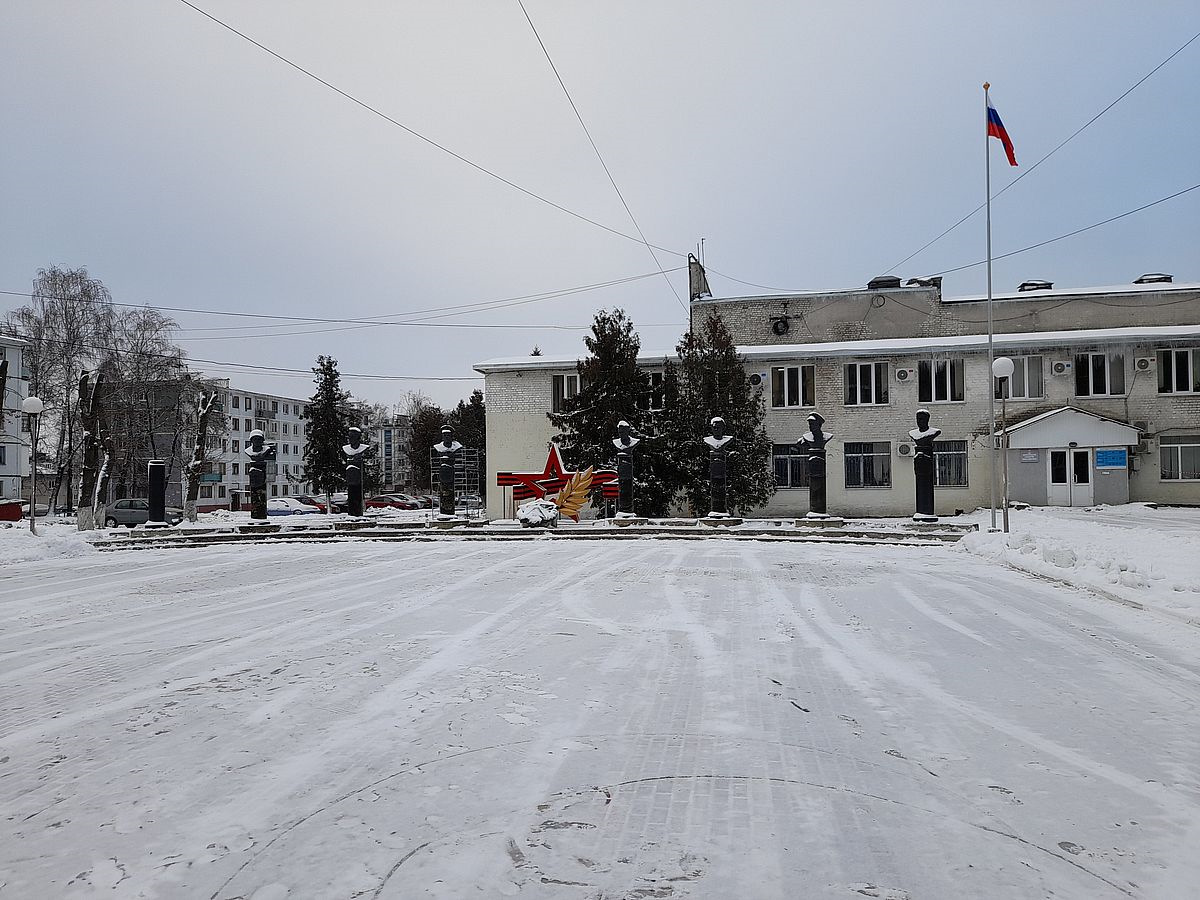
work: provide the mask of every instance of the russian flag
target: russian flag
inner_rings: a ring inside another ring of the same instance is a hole
[[[1012,142],[999,115],[989,99],[987,103],[987,136],[999,139],[1003,145],[1009,164],[1014,167],[1018,166]]]

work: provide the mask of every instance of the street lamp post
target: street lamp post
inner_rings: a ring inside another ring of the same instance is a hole
[[[30,416],[30,430],[31,442],[30,461],[31,481],[30,504],[30,532],[36,535],[36,460],[40,420],[40,416],[44,408],[44,402],[36,396],[30,395],[23,400],[21,406],[22,412]]]
[[[1009,493],[1008,450],[1009,438],[1006,425],[1006,403],[1011,377],[1015,370],[1015,365],[1012,359],[1007,357],[998,357],[993,362],[992,366],[993,376],[999,380],[1002,405],[1003,465],[1003,497],[1002,501],[1003,517],[1003,533],[1009,533]]]

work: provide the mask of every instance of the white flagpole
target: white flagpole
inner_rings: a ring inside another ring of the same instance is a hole
[[[983,86],[985,94],[985,165],[986,187],[986,255],[988,354],[988,366],[987,370],[989,405],[990,465],[989,491],[990,501],[991,531],[997,531],[996,514],[996,480],[997,476],[994,381],[992,366],[994,362],[993,320],[992,245],[990,199],[990,141],[988,133],[989,119],[989,83],[985,82]]]

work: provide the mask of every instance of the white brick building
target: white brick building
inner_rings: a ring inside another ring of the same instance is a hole
[[[25,416],[21,412],[21,404],[28,394],[28,375],[23,357],[24,341],[15,338],[0,336],[0,360],[8,360],[8,373],[6,385],[0,400],[0,498],[17,498],[21,496],[22,478],[30,475],[30,461],[29,434],[26,428]]]
[[[866,290],[811,295],[698,300],[690,305],[693,325],[712,312],[722,316],[765,395],[765,427],[775,446],[772,461],[780,490],[757,514],[788,516],[808,511],[804,461],[793,449],[811,412],[820,411],[835,438],[828,448],[828,508],[832,513],[898,515],[912,512],[915,490],[909,436],[917,408],[927,408],[938,428],[936,509],[941,514],[988,505],[990,492],[989,393],[993,387],[988,367],[985,298],[942,299],[939,285],[907,286],[881,278]],[[1043,287],[994,297],[995,352],[1017,362],[1008,401],[1010,496],[1036,504],[1081,505],[1147,500],[1200,505],[1200,285],[1177,285],[1161,279],[1124,286],[1067,291]],[[480,363],[488,405],[488,515],[512,515],[511,504],[495,483],[495,472],[540,470],[553,432],[547,417],[556,396],[574,389],[575,359],[524,357]],[[661,355],[642,357],[647,369],[662,365]]]

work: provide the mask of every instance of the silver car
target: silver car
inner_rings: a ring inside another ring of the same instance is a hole
[[[130,527],[146,523],[149,518],[149,507],[148,500],[144,498],[128,498],[114,501],[106,507],[104,521],[105,527],[114,527],[121,525]],[[166,507],[165,512],[165,517],[168,524],[173,525],[178,524],[183,519],[183,510],[176,508]]]

